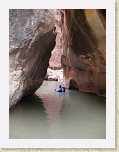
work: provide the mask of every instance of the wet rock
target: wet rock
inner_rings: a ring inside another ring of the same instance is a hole
[[[46,74],[49,63],[49,59],[51,55],[51,51],[52,51],[55,45],[55,42],[56,34],[53,33],[55,25],[54,22],[53,14],[52,10],[30,10],[28,9],[24,10],[24,9],[20,10],[14,9],[16,10],[10,10],[9,13],[9,53],[9,58],[10,70],[9,75],[10,79],[9,84],[9,101],[9,105],[10,107],[14,105],[24,96],[26,96],[32,94],[39,88],[43,81]]]
[[[63,51],[61,61],[64,72],[65,82],[65,87],[69,88],[69,87],[73,86],[78,87],[79,91],[86,92],[92,92],[104,97],[106,96],[106,10],[97,10],[93,9],[93,10],[89,9],[85,10],[82,9],[78,10],[70,10],[66,9],[68,10],[61,10],[62,14],[62,47]]]

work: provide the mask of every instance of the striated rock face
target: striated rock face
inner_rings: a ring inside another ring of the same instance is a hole
[[[9,75],[10,79],[9,88],[10,92],[9,90],[10,97],[9,95],[10,107],[14,105],[24,96],[26,96],[32,94],[39,88],[42,83],[47,71],[47,69],[49,65],[49,59],[51,55],[51,51],[52,51],[55,45],[56,34],[53,32],[55,26],[54,21],[53,14],[52,10],[23,10],[18,10],[14,9],[16,10],[10,10],[9,13],[9,45],[10,51],[9,56],[10,70]]]
[[[89,9],[85,10],[75,10],[71,9],[73,10],[61,10],[62,14],[62,44],[63,50],[62,57],[61,61],[64,72],[65,80],[65,86],[68,88],[74,86],[80,90],[78,91],[87,92],[92,92],[104,97],[106,96],[106,10],[94,10]]]
[[[54,18],[56,30],[54,31],[57,33],[56,40],[56,44],[53,50],[52,51],[52,55],[49,61],[49,66],[50,68],[55,70],[56,68],[57,70],[62,68],[61,65],[61,14],[59,10],[55,10],[53,11],[54,13]]]

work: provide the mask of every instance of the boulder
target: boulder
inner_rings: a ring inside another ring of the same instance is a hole
[[[9,78],[10,76],[9,83],[9,107],[11,107],[14,105],[24,96],[30,95],[34,93],[40,87],[43,82],[45,76],[49,65],[49,59],[51,56],[51,52],[53,49],[55,45],[56,33],[54,33],[55,25],[54,23],[53,12],[52,10],[40,9],[39,10],[35,9],[36,10],[23,9],[19,10],[15,9],[10,9],[9,12],[9,71]]]
[[[45,80],[54,81],[58,81],[63,82],[63,69],[57,70],[53,70],[49,68],[47,69],[47,73],[45,77]]]

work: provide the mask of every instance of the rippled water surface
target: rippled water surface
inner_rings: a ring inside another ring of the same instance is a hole
[[[9,116],[9,137],[13,139],[105,139],[106,137],[106,99],[95,95],[84,93],[79,92],[78,90],[74,90],[66,89],[66,92],[58,93],[53,90],[58,87],[60,83],[56,81],[44,81],[43,85],[38,89],[34,95],[23,98],[14,108],[10,109]]]

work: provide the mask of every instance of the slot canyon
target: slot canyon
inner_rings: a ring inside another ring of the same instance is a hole
[[[31,95],[35,93],[37,89],[41,86],[46,76],[48,67],[52,69],[63,69],[63,80],[65,88],[69,88],[76,87],[79,91],[89,93],[94,93],[99,96],[106,97],[106,9],[66,9],[62,10],[42,9],[37,10],[29,9],[10,9],[9,12],[9,109],[13,106],[25,96]]]

